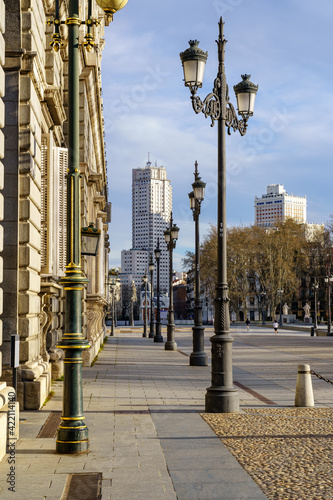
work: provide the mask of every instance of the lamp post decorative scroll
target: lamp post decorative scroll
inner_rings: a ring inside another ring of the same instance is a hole
[[[206,118],[211,118],[211,126],[218,121],[218,256],[218,262],[215,307],[215,335],[210,339],[212,343],[212,385],[207,389],[206,398],[206,412],[233,412],[239,410],[238,391],[233,385],[232,368],[232,339],[229,334],[230,322],[227,276],[226,241],[226,159],[225,128],[229,132],[238,130],[242,136],[246,133],[248,118],[253,115],[254,102],[258,87],[249,81],[250,75],[242,75],[242,82],[234,87],[237,100],[238,113],[241,117],[240,121],[236,115],[235,109],[229,101],[229,93],[226,81],[224,61],[225,57],[225,46],[226,42],[223,32],[224,23],[221,16],[219,23],[219,36],[217,41],[218,55],[218,71],[213,90],[203,101],[196,95],[197,89],[202,87],[204,69],[208,54],[200,49],[197,40],[189,42],[190,47],[179,55],[183,65],[185,86],[189,87],[191,92],[192,107],[196,113],[203,112]]]
[[[201,208],[201,203],[204,199],[205,184],[201,179],[198,172],[198,163],[195,161],[195,170],[194,175],[195,181],[192,185],[193,191],[189,193],[190,207],[193,213],[193,219],[195,222],[195,303],[194,314],[193,339],[193,351],[190,356],[190,366],[207,366],[208,362],[207,354],[204,351],[204,328],[202,324],[202,303],[200,295],[200,249],[199,226],[199,219]]]
[[[81,242],[80,157],[80,121],[79,117],[80,109],[79,79],[80,73],[80,56],[79,29],[81,25],[86,25],[88,29],[84,44],[89,51],[94,45],[94,39],[91,33],[91,26],[97,22],[91,18],[92,6],[92,0],[88,0],[88,20],[79,20],[80,0],[68,0],[68,17],[64,22],[60,18],[60,0],[55,0],[55,18],[48,21],[48,25],[55,25],[51,45],[57,53],[62,44],[62,39],[60,33],[60,24],[66,24],[68,29],[68,150],[69,154],[67,176],[67,258],[65,276],[59,280],[65,291],[65,326],[63,336],[57,347],[64,350],[64,381],[62,421],[57,431],[56,452],[67,454],[87,453],[89,447],[88,428],[84,422],[82,386],[82,351],[90,347],[89,343],[82,334],[81,301],[83,289],[88,280],[84,277],[81,266]],[[126,5],[127,0],[96,0],[97,4],[109,15],[107,11],[111,10],[110,15]],[[84,233],[90,232],[88,227]]]
[[[167,340],[165,344],[165,350],[177,350],[177,345],[175,341],[175,328],[174,319],[173,296],[173,282],[172,278],[173,268],[173,251],[176,246],[176,242],[178,239],[179,229],[173,222],[172,212],[171,211],[170,220],[170,225],[168,229],[164,233],[165,240],[169,254],[169,310],[168,315],[167,336]]]

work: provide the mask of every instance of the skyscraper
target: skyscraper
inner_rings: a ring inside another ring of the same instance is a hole
[[[122,251],[122,260],[121,265],[122,271],[122,275],[131,275],[137,286],[140,284],[145,268],[148,268],[149,258],[150,253],[153,253],[159,238],[159,244],[162,251],[160,261],[160,287],[161,291],[168,291],[169,269],[169,260],[164,237],[164,232],[169,223],[172,206],[172,188],[170,182],[167,178],[167,174],[166,169],[162,166],[158,167],[151,164],[149,156],[146,166],[143,168],[136,168],[132,170],[132,249]],[[154,282],[156,285],[156,272],[154,275]]]
[[[284,221],[289,218],[291,218],[300,223],[306,223],[306,212],[307,202],[306,197],[301,197],[288,194],[285,190],[283,185],[277,184],[272,184],[267,187],[267,194],[263,194],[261,198],[255,197],[255,224],[262,227],[271,227],[275,225],[277,221]]]

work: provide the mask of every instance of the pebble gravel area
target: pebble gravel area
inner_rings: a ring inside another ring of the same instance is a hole
[[[223,442],[245,470],[258,485],[269,499],[280,500],[296,499],[301,500],[328,500],[333,499],[333,408],[271,408],[259,409],[245,408],[242,412],[230,414],[202,414],[202,417]]]

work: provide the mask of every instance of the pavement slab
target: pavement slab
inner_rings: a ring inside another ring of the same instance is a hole
[[[287,413],[271,413],[293,408],[298,364],[307,363],[324,376],[332,379],[332,337],[310,337],[308,333],[283,331],[276,336],[270,328],[256,328],[251,325],[250,333],[238,327],[232,329],[234,378],[240,384],[238,389],[241,411],[237,414],[214,416],[220,420],[233,422],[234,416],[247,419],[247,427],[243,426],[244,440],[230,435],[230,443],[209,421],[205,422],[204,403],[206,389],[210,384],[210,367],[189,367],[189,355],[192,351],[192,332],[190,328],[176,328],[178,351],[165,351],[164,345],[143,337],[139,328],[116,329],[114,337],[110,337],[94,366],[83,368],[83,402],[90,443],[89,453],[77,456],[55,454],[55,438],[35,438],[51,411],[62,411],[62,382],[53,383],[54,396],[40,412],[24,411],[20,413],[20,437],[16,444],[16,493],[8,491],[5,479],[9,470],[8,455],[0,463],[0,499],[55,500],[61,498],[68,475],[74,472],[102,472],[102,498],[108,500],[258,500],[269,498],[280,500],[296,499],[303,500],[311,497],[300,496],[300,488],[309,486],[309,474],[311,467],[306,458],[313,443],[318,443],[318,453],[332,453],[329,443],[332,421],[331,413],[311,415],[311,437],[296,427],[292,451],[293,460],[302,466],[296,480],[286,479],[271,467],[268,476],[262,466],[256,466],[254,458],[258,451],[257,443],[245,446],[257,430],[256,423],[260,417],[284,426],[278,439],[288,445],[291,437],[285,436]],[[312,411],[333,409],[333,387],[315,378],[313,384],[316,407]],[[333,499],[330,478],[319,474],[311,487],[319,499]],[[267,461],[276,454],[270,442],[277,437],[271,433],[260,437],[260,446],[267,449]],[[205,348],[210,358],[212,328],[206,328]],[[320,474],[333,474],[328,461],[322,460]],[[272,493],[267,487],[267,476],[276,489]],[[321,436],[322,425],[326,426],[326,436]],[[272,423],[274,431],[278,433],[278,426]],[[275,405],[266,404],[270,399]]]

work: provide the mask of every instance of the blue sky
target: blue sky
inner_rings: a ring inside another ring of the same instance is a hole
[[[333,158],[333,97],[332,40],[333,4],[332,0],[278,0],[171,0],[164,2],[153,0],[129,0],[127,6],[114,15],[114,22],[106,29],[102,68],[103,91],[109,186],[109,198],[112,203],[112,222],[110,226],[110,266],[119,266],[121,249],[131,249],[131,190],[132,168],[144,167],[150,153],[152,162],[165,166],[173,188],[173,205],[174,219],[180,229],[175,256],[175,270],[181,270],[181,260],[186,250],[194,250],[194,226],[187,196],[193,181],[194,162],[198,160],[200,176],[207,184],[201,215],[201,236],[205,235],[210,223],[216,224],[217,127],[210,128],[210,120],[192,110],[189,90],[184,87],[182,69],[179,53],[187,48],[189,39],[199,39],[201,48],[208,52],[203,88],[198,93],[202,99],[211,91],[217,70],[217,50],[215,41],[218,35],[218,20],[223,15],[225,37],[227,41],[225,63],[231,103],[237,105],[232,86],[241,81],[241,74],[251,74],[251,81],[259,85],[254,114],[250,120],[246,136],[241,137],[237,131],[227,138],[227,225],[248,225],[254,222],[254,197],[265,193],[267,184],[282,183],[289,194],[307,197],[307,217],[309,222],[326,222],[333,211],[331,193]]]

